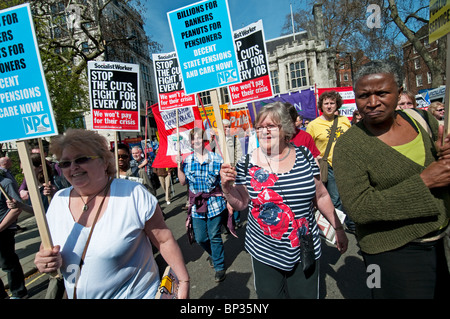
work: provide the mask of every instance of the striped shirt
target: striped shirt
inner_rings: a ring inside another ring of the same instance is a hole
[[[190,191],[196,194],[200,192],[211,193],[216,186],[220,185],[220,177],[219,173],[223,160],[220,155],[212,152],[208,152],[208,156],[203,163],[200,163],[194,152],[188,156],[187,156],[183,163],[182,169],[189,184]],[[206,216],[210,218],[216,216],[226,209],[226,202],[223,196],[212,196],[207,201],[208,211]],[[196,206],[192,205],[192,218],[206,218],[205,214],[200,214],[196,212]]]
[[[320,174],[319,169],[312,155],[308,149],[302,146],[307,155],[306,159],[300,149],[296,147],[296,158],[294,166],[289,172],[278,174],[269,172],[254,164],[250,155],[247,172],[245,172],[245,165],[243,160],[236,165],[237,173],[236,185],[241,184],[246,185],[250,198],[247,228],[245,242],[245,247],[252,257],[263,263],[285,271],[290,271],[301,260],[299,235],[303,232],[312,232],[314,240],[315,259],[319,258],[321,254],[319,231],[314,215],[313,202],[316,190],[314,176]]]

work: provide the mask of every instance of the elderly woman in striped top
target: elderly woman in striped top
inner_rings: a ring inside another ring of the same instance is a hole
[[[314,214],[314,206],[318,208],[336,230],[336,239],[337,247],[342,254],[346,251],[348,243],[346,235],[335,211],[329,195],[319,178],[320,172],[310,151],[303,146],[297,147],[289,143],[295,128],[283,103],[275,102],[264,106],[256,117],[255,126],[260,146],[248,155],[248,160],[240,161],[235,168],[226,164],[222,164],[221,175],[222,188],[227,201],[237,210],[244,210],[248,205],[249,211],[245,247],[252,257],[256,291],[259,298],[318,298],[318,285],[319,265],[318,260],[321,254],[319,231]],[[305,252],[309,243],[310,249],[309,253]],[[308,237],[313,239],[308,242]]]

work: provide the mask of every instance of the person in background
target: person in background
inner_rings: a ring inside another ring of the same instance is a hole
[[[7,273],[9,288],[12,294],[11,299],[25,299],[28,297],[28,293],[25,283],[23,270],[18,256],[15,251],[15,241],[16,225],[17,219],[21,212],[21,209],[17,207],[13,208],[9,208],[7,204],[7,197],[0,191],[0,266],[3,271]],[[10,199],[14,199],[18,202],[22,201],[15,186],[14,187],[13,181],[5,177],[0,171],[0,185]],[[2,281],[0,278],[0,299],[9,299]]]
[[[397,110],[412,108],[416,108],[417,107],[417,103],[415,97],[415,95],[408,91],[404,91],[400,94],[397,106]]]
[[[319,110],[322,112],[322,115],[310,122],[307,128],[307,132],[311,135],[316,145],[320,152],[320,158],[323,158],[326,149],[329,142],[332,144],[327,158],[328,166],[328,180],[325,185],[335,207],[336,208],[345,213],[336,184],[333,168],[333,152],[336,142],[352,125],[346,116],[335,115],[342,106],[342,97],[337,91],[326,91],[320,95],[318,103]],[[346,218],[346,225],[349,231],[354,232],[354,225],[350,218]],[[337,127],[334,136],[330,136],[333,123],[336,118],[337,120]]]
[[[432,102],[428,108],[428,112],[430,112],[438,121],[440,125],[444,125],[445,107],[443,103],[439,102]]]
[[[159,179],[161,186],[162,186],[165,193],[165,198],[167,206],[168,205],[170,205],[171,196],[170,192],[170,188],[173,168],[159,168],[153,167],[153,173],[157,175]]]
[[[310,134],[300,129],[295,125],[295,132],[290,141],[292,143],[296,146],[304,146],[308,148],[312,154],[314,158],[320,155],[320,152],[316,146]],[[288,111],[294,124],[295,122],[298,117],[298,113],[293,105],[289,103],[284,103],[284,105]],[[281,106],[281,102],[277,102],[280,103]]]
[[[223,196],[220,184],[220,177],[219,173],[223,160],[219,154],[209,151],[205,148],[207,140],[207,137],[203,129],[196,127],[190,131],[190,140],[194,152],[186,157],[184,161],[178,167],[178,177],[181,185],[189,184],[189,205],[188,215],[191,214],[195,240],[208,254],[207,260],[215,270],[215,281],[219,282],[224,280],[226,276],[225,263],[224,247],[221,235],[221,228],[228,213],[225,200]],[[181,162],[181,158],[177,158],[177,162]]]
[[[356,224],[356,236],[366,265],[377,265],[380,275],[377,287],[372,289],[372,298],[383,299],[414,299],[443,298],[444,302],[450,297],[450,277],[444,251],[443,241],[450,217],[450,135],[443,137],[443,129],[433,117],[429,116],[427,124],[433,132],[432,139],[423,127],[405,112],[396,109],[399,96],[402,92],[402,74],[400,66],[390,61],[368,62],[356,73],[354,89],[356,106],[364,118],[349,130],[337,141],[333,160],[337,183],[346,212]],[[418,110],[423,116],[426,111]]]
[[[148,191],[154,195],[157,195],[148,176],[144,169],[137,169],[133,170],[130,166],[130,151],[129,147],[125,144],[120,143],[118,146],[118,156],[119,176],[122,178],[128,179],[128,178],[132,179],[136,178],[141,184],[145,186]]]
[[[152,251],[152,244],[157,248],[165,261],[172,269],[179,280],[178,299],[189,298],[189,277],[180,248],[164,221],[157,199],[140,184],[126,179],[114,178],[116,174],[114,155],[110,150],[106,139],[96,132],[82,129],[69,129],[62,135],[52,138],[50,148],[57,158],[65,176],[73,186],[58,191],[53,198],[46,215],[54,246],[51,250],[41,247],[35,258],[35,264],[40,272],[51,273],[60,270],[63,275],[68,299],[154,299],[160,283],[160,277],[157,264]]]
[[[3,172],[3,176],[10,179],[13,183],[13,185],[18,191],[19,187],[19,186],[15,178],[10,170],[10,169],[12,166],[12,162],[10,158],[8,157],[1,157],[0,160],[0,173]]]
[[[294,123],[296,128],[298,129],[302,129],[304,128],[303,123],[303,116],[298,114],[297,112],[297,117],[293,120],[295,121]],[[294,108],[295,110],[295,107]]]
[[[133,146],[131,150],[131,153],[132,157],[130,161],[130,167],[132,170],[134,175],[136,170],[143,169],[147,174],[150,178],[151,170],[151,164],[149,160],[145,158],[141,148],[138,146]]]
[[[362,118],[358,110],[356,109],[353,111],[351,123],[352,126],[360,121]]]
[[[303,126],[305,130],[306,130],[310,122],[310,120],[306,119],[303,121]]]

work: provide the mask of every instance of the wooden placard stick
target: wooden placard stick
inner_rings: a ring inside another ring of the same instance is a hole
[[[115,159],[116,173],[116,177],[119,178],[120,178],[120,174],[118,160],[118,135],[117,131],[115,131],[114,138],[114,147]]]
[[[222,116],[220,110],[220,109],[217,92],[216,90],[211,90],[210,92],[211,100],[213,107],[214,114],[216,121],[218,131],[220,148],[222,151],[224,163],[228,163],[227,164],[231,163],[227,146],[225,133],[222,120]]]
[[[45,211],[42,200],[38,185],[37,179],[31,161],[31,157],[27,145],[27,141],[20,141],[16,142],[19,154],[19,155],[27,185],[36,221],[44,249],[51,250],[53,247],[53,245],[46,218]]]
[[[7,200],[11,200],[11,199],[3,187],[0,185],[0,190],[3,194]]]
[[[176,125],[177,143],[177,157],[180,157],[181,155],[180,135],[179,128],[179,108],[176,108]],[[177,165],[179,169],[180,168],[181,162],[177,161]]]
[[[446,85],[444,107],[445,107],[444,122],[444,133],[442,143],[443,146],[445,137],[449,134],[450,116],[449,112],[450,108],[449,106],[450,100],[450,87],[449,83],[450,75],[450,48],[448,44],[447,46],[446,59],[446,75],[447,81]],[[447,36],[447,42],[449,45],[450,41],[450,33],[447,33],[446,38]]]

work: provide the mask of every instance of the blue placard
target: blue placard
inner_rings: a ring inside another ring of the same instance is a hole
[[[0,11],[0,135],[0,142],[29,139],[58,134],[53,113],[39,53],[29,3]]]
[[[241,82],[229,14],[228,4],[226,0],[210,0],[196,3],[167,13],[174,44],[178,58],[186,94],[196,93]]]

